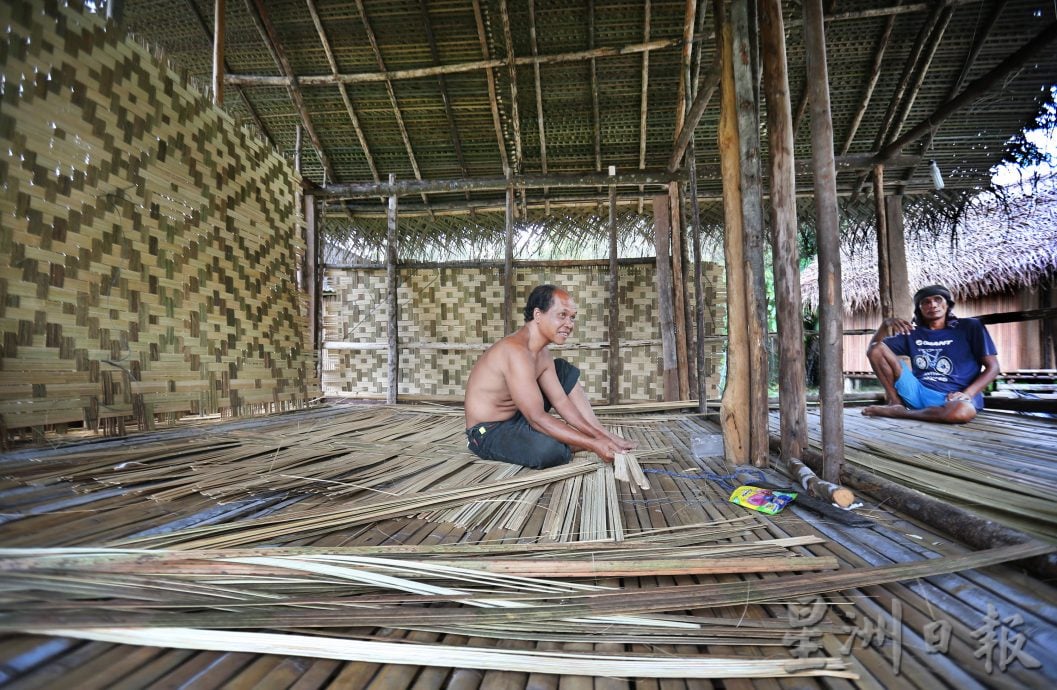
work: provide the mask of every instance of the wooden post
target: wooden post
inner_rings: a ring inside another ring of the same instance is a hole
[[[820,385],[823,466],[822,479],[838,485],[843,461],[843,343],[841,270],[832,120],[828,87],[822,0],[804,0],[804,33],[811,113],[812,162],[816,211],[819,277]]]
[[[749,401],[749,415],[750,461],[759,468],[768,465],[768,377],[766,291],[764,271],[764,230],[760,165],[759,117],[753,56],[752,35],[756,27],[749,24],[749,0],[735,0],[731,7],[732,49],[739,148],[742,221],[744,240],[744,267],[746,274],[747,321],[750,376]]]
[[[503,310],[504,332],[508,334],[515,330],[514,305],[513,270],[514,217],[514,187],[509,183],[506,189],[505,212],[505,241],[504,264],[504,305]],[[510,176],[508,171],[508,181]]]
[[[888,246],[888,257],[890,269],[890,278],[892,289],[893,314],[907,319],[913,311],[906,258],[902,200],[902,195],[887,196],[886,203],[886,223]]]
[[[677,368],[676,345],[672,289],[669,234],[671,230],[668,203],[670,197],[666,194],[658,194],[653,197],[653,209],[655,228],[655,244],[658,314],[660,323],[662,346],[662,372],[664,396],[665,401],[678,400],[679,390],[679,377]]]
[[[891,271],[890,246],[886,216],[886,210],[884,186],[884,164],[874,165],[873,186],[877,229],[876,236],[878,271],[878,286],[882,319],[890,318],[895,316],[893,301],[893,295]]]
[[[763,81],[767,102],[767,115],[771,164],[770,188],[773,263],[779,354],[779,392],[782,459],[799,458],[808,442],[806,411],[806,390],[798,248],[793,125],[788,81],[786,49],[781,0],[760,0],[760,15],[763,67]]]
[[[396,404],[398,396],[399,368],[398,333],[398,302],[397,265],[398,261],[397,240],[397,196],[393,195],[388,198],[387,225],[387,305],[388,317],[387,340],[388,363],[387,404]],[[389,177],[390,185],[395,181],[395,174],[390,173]]]
[[[671,219],[671,273],[676,356],[676,364],[678,376],[678,400],[685,400],[689,398],[689,383],[686,338],[686,312],[683,297],[684,288],[682,260],[682,232],[683,228],[679,189],[679,184],[674,182],[669,184],[669,200]]]
[[[224,93],[224,44],[225,22],[225,0],[214,0],[214,21],[212,79],[213,103],[218,107],[223,105]]]
[[[705,333],[705,306],[704,302],[700,212],[697,191],[695,137],[691,137],[686,152],[686,164],[689,170],[689,186],[693,222],[694,290],[695,298],[695,338],[697,366],[696,371],[696,395],[698,402],[698,411],[704,414],[707,410],[707,385]]]
[[[608,363],[609,382],[608,399],[609,404],[614,405],[619,402],[620,382],[619,333],[618,248],[617,223],[616,185],[609,185],[609,321],[608,338],[609,342]],[[609,166],[609,175],[614,176],[616,172],[615,166]]]
[[[321,340],[319,330],[319,287],[318,266],[317,233],[315,196],[305,194],[303,198],[306,229],[305,239],[306,243],[304,261],[304,284],[307,295],[308,309],[308,327],[310,332],[307,343],[317,355]]]
[[[723,0],[714,0],[716,32],[721,38],[721,109],[718,136],[722,176],[724,207],[724,252],[726,272],[727,314],[727,353],[726,364],[727,376],[721,403],[720,422],[724,438],[725,456],[728,463],[739,465],[749,463],[749,367],[745,276],[742,268],[744,255],[741,210],[740,165],[732,57],[732,41],[730,25],[725,16]]]

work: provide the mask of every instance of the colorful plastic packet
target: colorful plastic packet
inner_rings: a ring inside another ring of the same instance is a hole
[[[746,485],[736,488],[731,495],[729,501],[736,504],[767,514],[773,515],[779,512],[797,497],[797,493],[792,492],[776,491]]]

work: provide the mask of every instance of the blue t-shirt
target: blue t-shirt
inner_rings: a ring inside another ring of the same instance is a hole
[[[945,328],[937,330],[917,326],[908,334],[897,334],[884,339],[885,344],[898,356],[910,356],[913,375],[926,387],[944,393],[964,390],[980,373],[985,356],[997,354],[995,346],[985,327],[979,320],[972,318],[950,319]],[[973,401],[976,408],[983,408],[982,394],[978,393]]]

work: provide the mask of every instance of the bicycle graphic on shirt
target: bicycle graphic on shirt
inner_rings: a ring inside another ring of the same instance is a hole
[[[915,366],[922,371],[934,371],[945,376],[950,374],[953,368],[953,362],[947,357],[941,355],[942,349],[935,348],[935,349],[920,349],[914,359]]]

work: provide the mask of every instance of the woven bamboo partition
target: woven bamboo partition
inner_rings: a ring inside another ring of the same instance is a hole
[[[503,282],[501,266],[425,266],[399,269],[400,395],[442,399],[462,397],[468,371],[484,349],[504,335],[502,318]],[[387,372],[385,268],[329,268],[326,272],[323,305],[323,387],[326,394],[385,398]],[[543,283],[554,283],[570,291],[580,308],[573,340],[563,348],[554,348],[555,355],[568,359],[582,370],[582,380],[590,397],[603,400],[608,390],[608,262],[523,263],[516,265],[514,284],[518,311],[534,286]],[[623,401],[657,401],[662,399],[661,346],[653,260],[622,261],[619,268],[621,369],[619,399]],[[706,304],[706,337],[719,333],[724,322],[725,296],[722,268],[712,263],[703,266]],[[717,395],[723,354],[723,340],[706,342],[709,397]]]
[[[296,193],[299,181],[289,163],[211,103],[182,77],[140,45],[107,28],[96,15],[52,3],[43,13],[38,3],[20,2],[3,4],[3,108],[0,120],[4,156],[0,157],[1,260],[0,265],[0,415],[7,434],[29,427],[37,431],[75,423],[122,434],[129,422],[143,427],[187,413],[253,414],[300,407],[317,395],[303,302],[294,277],[303,252]]]

